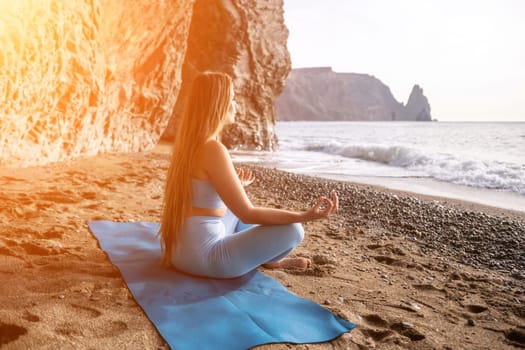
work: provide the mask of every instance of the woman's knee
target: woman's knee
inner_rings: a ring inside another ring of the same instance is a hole
[[[290,238],[291,242],[294,247],[300,244],[304,238],[304,229],[301,223],[292,223],[292,224],[286,225],[287,229],[287,233]]]

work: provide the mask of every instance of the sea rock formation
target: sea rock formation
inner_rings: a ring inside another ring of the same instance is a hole
[[[240,127],[228,131],[225,138],[230,146],[256,147],[268,149],[275,146],[273,97],[280,92],[290,67],[286,44],[287,32],[283,22],[282,0],[264,1],[234,0],[177,0],[165,1],[85,0],[51,1],[20,0],[1,3],[0,10],[0,95],[3,99],[0,105],[0,166],[20,166],[44,163],[104,152],[131,152],[149,149],[157,143],[173,115],[180,109],[179,92],[186,89],[183,79],[189,79],[196,71],[213,69],[231,73],[235,81],[239,111]]]
[[[415,85],[406,106],[395,99],[389,88],[378,79],[372,76],[364,74],[334,72],[330,67],[319,67],[317,68],[309,68],[293,69],[285,83],[285,87],[282,93],[276,100],[277,120],[330,120],[353,121],[431,120],[430,111],[430,106],[420,87]]]
[[[426,121],[431,120],[430,106],[427,98],[424,96],[422,88],[418,85],[414,85],[408,100],[406,107],[406,111],[407,115],[411,116],[412,120],[421,121]]]
[[[223,1],[200,0],[196,2],[189,35],[187,51],[182,73],[183,81],[179,99],[174,112],[174,116],[164,135],[164,139],[170,140],[174,137],[177,121],[182,113],[186,96],[190,85],[197,72],[208,70],[222,71],[230,74],[234,79],[237,107],[236,123],[226,129],[222,136],[222,140],[229,148],[243,148],[273,150],[278,145],[274,129],[275,121],[275,97],[281,93],[285,80],[291,70],[290,59],[286,44],[288,31],[284,23],[282,0],[262,1],[245,0]]]

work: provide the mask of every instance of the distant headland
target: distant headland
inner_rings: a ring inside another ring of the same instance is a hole
[[[277,120],[283,121],[302,120],[335,121],[432,121],[430,105],[420,85],[414,85],[406,105],[397,101],[393,96],[389,87],[373,76],[365,74],[334,72],[331,67],[317,67],[315,68],[307,68],[293,69],[287,79],[282,94],[276,98],[276,112]]]

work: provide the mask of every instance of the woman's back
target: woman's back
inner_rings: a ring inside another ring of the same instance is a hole
[[[226,207],[213,185],[209,180],[205,180],[196,178],[191,178],[192,196],[192,206],[195,208],[222,209]]]
[[[210,180],[207,176],[208,169],[207,171],[205,162],[203,161],[202,152],[205,152],[206,143],[196,154],[192,168],[190,172],[191,178],[192,207],[187,216],[216,216],[221,217],[225,215],[226,207],[220,196]],[[216,141],[207,141],[211,143]]]

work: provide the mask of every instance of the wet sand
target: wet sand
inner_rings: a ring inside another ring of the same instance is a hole
[[[380,187],[312,178],[261,168],[254,168],[257,179],[247,190],[254,203],[277,207],[305,208],[321,195],[337,189],[341,198],[341,212],[331,220],[305,224],[306,240],[292,255],[310,257],[315,263],[306,271],[260,269],[297,294],[317,302],[358,325],[357,329],[329,343],[304,345],[274,344],[260,347],[270,349],[511,349],[525,346],[525,214],[466,202],[385,189]],[[168,347],[130,294],[117,269],[112,265],[87,228],[85,221],[99,219],[122,221],[159,221],[165,174],[170,160],[165,146],[148,153],[103,155],[39,167],[0,170],[0,328],[0,347],[7,349],[80,349],[101,348],[160,349]]]

